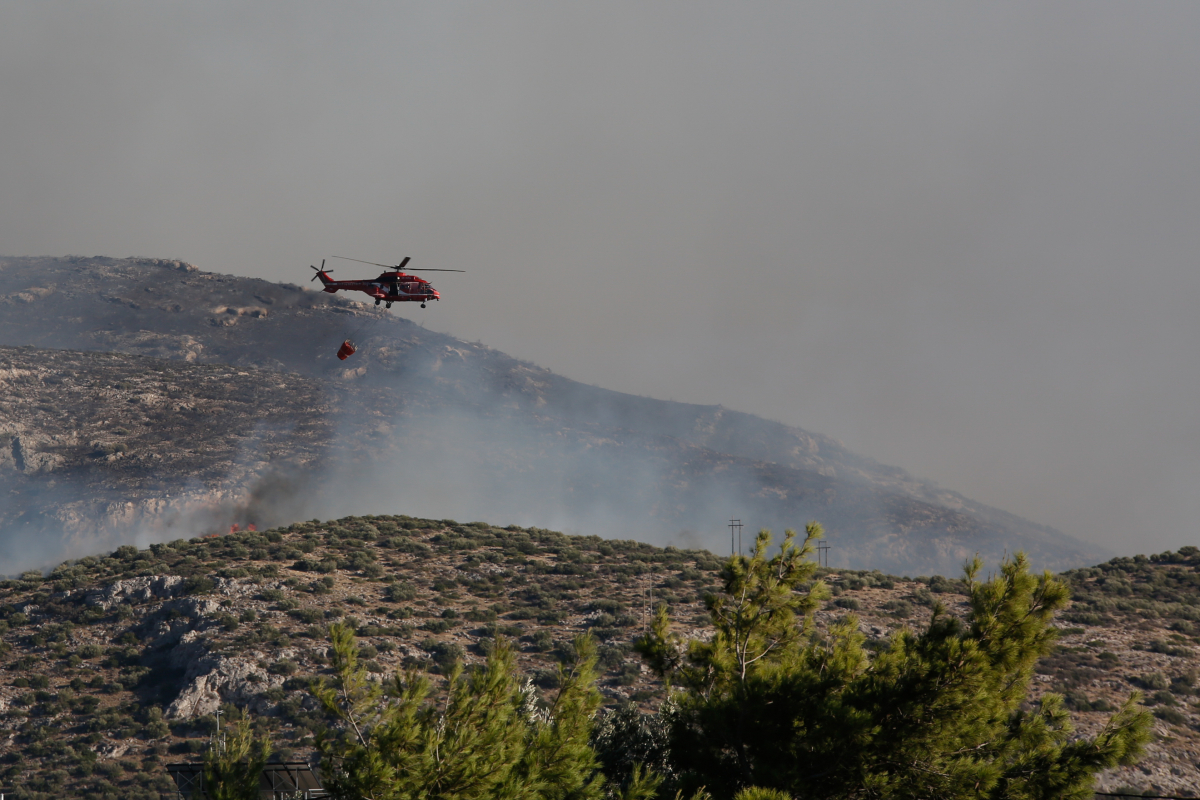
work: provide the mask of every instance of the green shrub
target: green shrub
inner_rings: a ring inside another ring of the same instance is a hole
[[[413,555],[419,557],[427,557],[432,554],[432,550],[427,545],[404,538],[397,538],[392,540],[392,547],[399,552]]]
[[[383,593],[384,598],[392,602],[405,602],[414,600],[417,594],[415,588],[405,582],[395,582],[387,585]]]
[[[912,601],[917,604],[928,607],[933,607],[937,602],[932,593],[927,588],[921,588],[912,593]]]
[[[446,670],[453,664],[462,660],[465,654],[464,648],[455,643],[449,643],[431,639],[428,639],[421,643],[421,648],[429,654],[436,665]]]
[[[113,552],[112,557],[124,561],[133,561],[138,557],[139,551],[137,547],[130,545],[124,545],[119,547]]]
[[[1151,691],[1165,690],[1169,688],[1170,684],[1169,680],[1161,673],[1154,672],[1132,678],[1132,682],[1144,689]]]
[[[294,609],[287,612],[289,616],[305,624],[315,624],[323,620],[323,614],[321,610],[309,607],[307,608]]]
[[[550,631],[543,629],[537,631],[529,638],[532,648],[539,652],[548,652],[554,648],[554,640]]]
[[[1163,706],[1165,707],[1155,708],[1153,712],[1154,716],[1167,722],[1174,725],[1184,725],[1188,720],[1187,716],[1176,708]]]
[[[901,619],[905,619],[911,617],[913,610],[911,603],[903,600],[891,600],[884,603],[881,608],[891,616]]]
[[[1174,657],[1185,657],[1191,655],[1191,651],[1186,648],[1180,647],[1163,640],[1154,640],[1145,648],[1150,652],[1162,654]]]
[[[207,577],[203,576],[193,576],[185,579],[182,589],[183,594],[188,595],[201,595],[211,593],[215,588],[215,583]]]
[[[621,686],[633,686],[641,676],[641,668],[638,664],[630,662],[622,664],[615,678],[615,682]]]

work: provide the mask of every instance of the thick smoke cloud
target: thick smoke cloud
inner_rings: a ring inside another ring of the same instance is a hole
[[[184,258],[216,271],[298,281],[308,263],[334,253],[381,261],[412,254],[413,265],[470,269],[435,281],[447,300],[423,313],[427,325],[530,359],[574,378],[624,391],[738,408],[838,437],[854,449],[1010,511],[1127,553],[1188,544],[1200,513],[1200,436],[1191,407],[1200,383],[1197,349],[1197,137],[1200,10],[1193,5],[1061,4],[850,6],[843,4],[744,6],[683,4],[366,6],[294,3],[286,6],[116,4],[68,6],[26,2],[0,8],[0,253],[146,255]]]

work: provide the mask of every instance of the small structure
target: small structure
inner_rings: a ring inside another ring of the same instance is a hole
[[[264,800],[315,800],[330,797],[329,793],[322,788],[319,776],[315,769],[305,761],[268,763],[264,768],[260,780],[260,797]],[[167,771],[177,787],[176,797],[183,800],[208,800],[203,784],[203,763],[190,763],[167,764]]]

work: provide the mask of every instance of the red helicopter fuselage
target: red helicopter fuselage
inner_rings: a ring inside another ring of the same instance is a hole
[[[325,270],[319,270],[316,275],[322,284],[324,292],[335,293],[341,290],[362,292],[375,299],[376,306],[384,302],[389,308],[393,302],[419,302],[423,304],[427,301],[440,299],[440,295],[427,280],[399,271],[387,271],[372,280],[351,280],[339,281],[331,279]]]

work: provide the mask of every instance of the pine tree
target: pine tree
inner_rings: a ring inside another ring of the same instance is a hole
[[[600,800],[605,790],[604,776],[588,743],[600,697],[595,688],[595,646],[588,636],[575,640],[577,658],[571,666],[560,668],[560,690],[546,709],[537,707],[530,685],[520,686],[515,678],[512,648],[502,641],[494,647],[484,667],[467,675],[457,664],[449,675],[444,705],[431,701],[429,680],[417,675],[396,676],[387,687],[370,680],[358,661],[355,637],[348,625],[331,625],[334,677],[313,689],[324,708],[339,724],[336,729],[321,731],[316,740],[326,765],[326,787],[334,797],[361,800],[512,798],[516,800]],[[642,800],[644,793],[629,800]],[[646,777],[638,785],[645,789]]]
[[[1051,695],[1024,711],[1034,663],[1054,645],[1050,619],[1069,599],[1066,586],[1049,575],[1031,576],[1023,553],[1004,563],[994,579],[978,582],[979,560],[966,567],[971,609],[965,624],[938,607],[924,632],[901,631],[873,658],[863,646],[856,619],[850,615],[820,637],[811,628],[812,613],[826,592],[808,556],[822,529],[811,522],[801,546],[789,530],[778,554],[769,558],[770,532],[759,533],[753,556],[732,556],[724,572],[724,592],[707,600],[716,631],[711,641],[682,641],[670,633],[668,616],[661,609],[652,631],[637,644],[650,665],[677,687],[670,754],[684,787],[705,786],[721,799],[745,790],[769,790],[797,798],[977,798],[1023,800],[1090,797],[1092,778],[1102,769],[1135,761],[1148,737],[1150,719],[1132,697],[1094,739],[1075,738],[1059,697]]]
[[[205,796],[211,800],[259,800],[262,773],[271,752],[270,739],[256,737],[248,720],[243,717],[227,727],[223,736],[219,736],[213,747],[205,755],[203,770]]]

